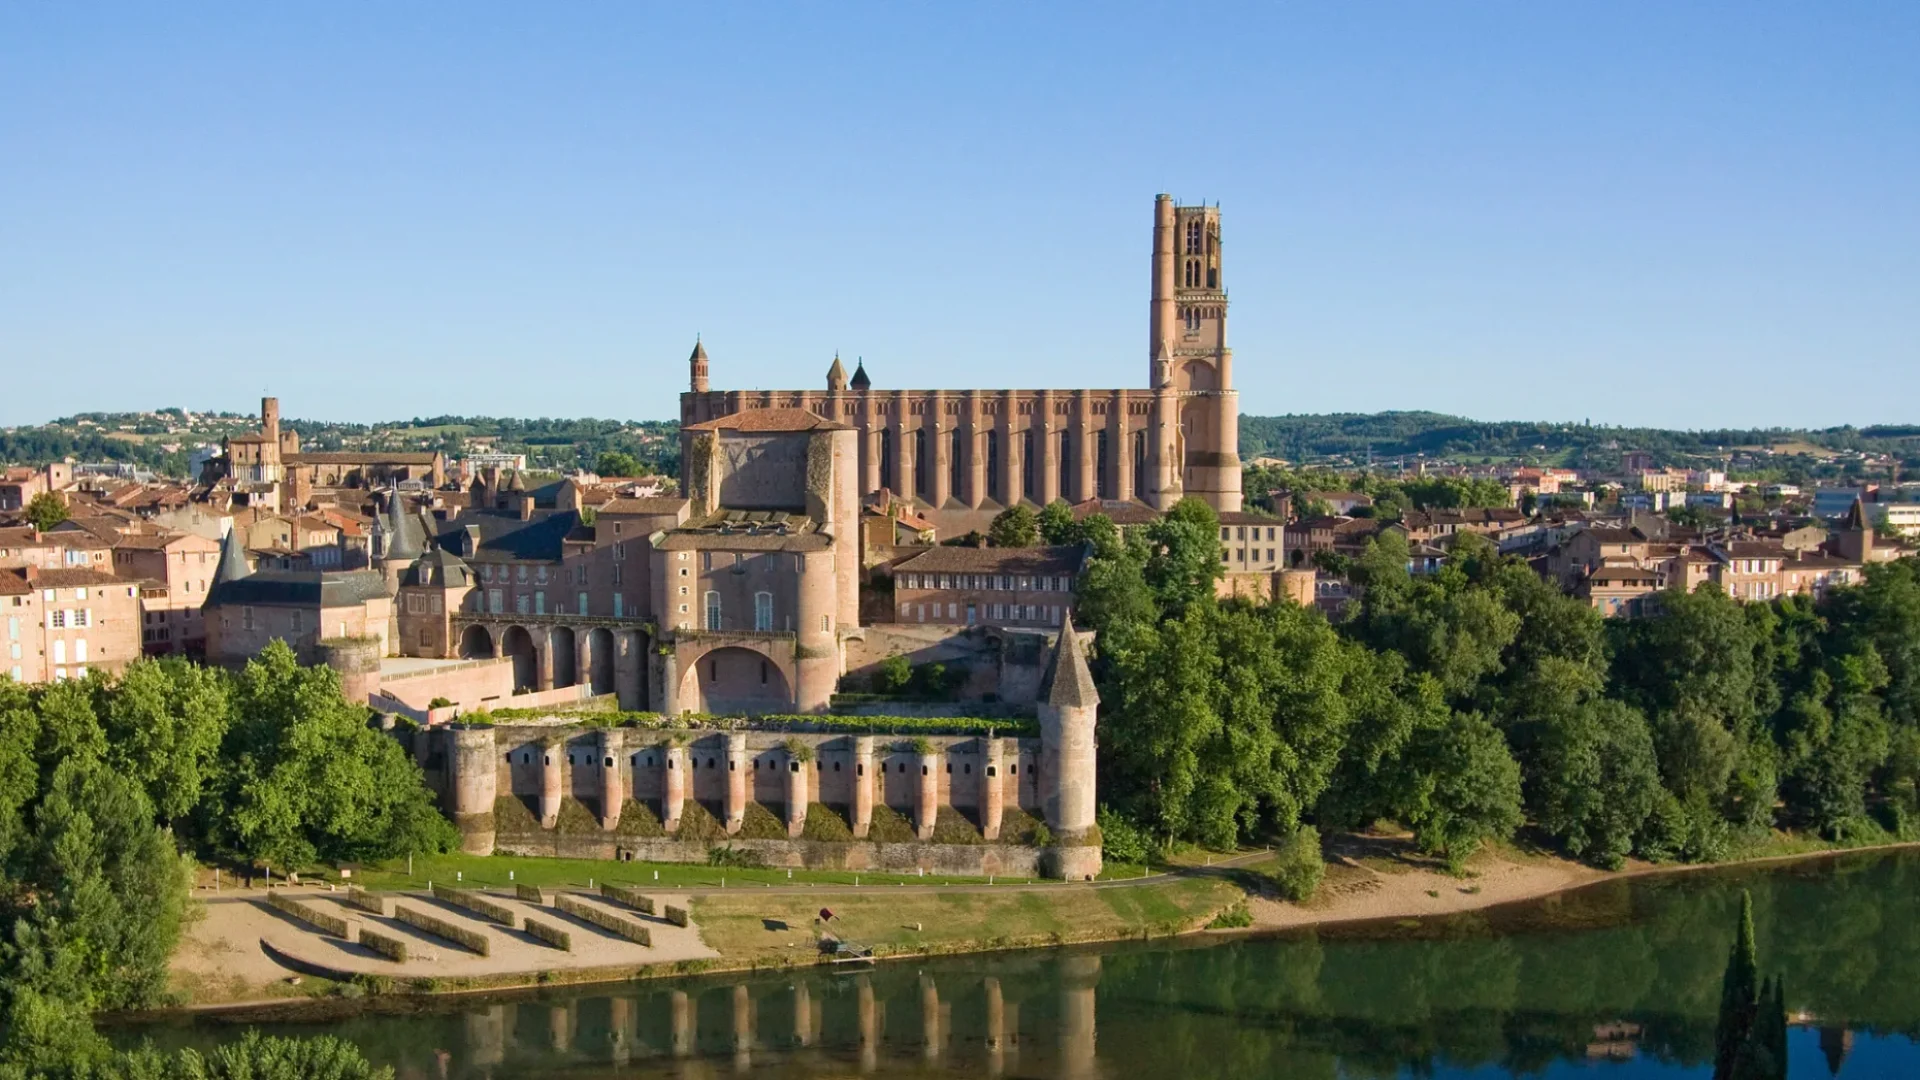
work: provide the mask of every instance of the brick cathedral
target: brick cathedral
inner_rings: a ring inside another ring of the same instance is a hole
[[[836,356],[823,390],[712,390],[707,352],[697,343],[690,359],[691,381],[681,403],[682,429],[751,409],[797,407],[857,430],[858,486],[864,499],[883,489],[958,523],[1020,503],[1134,501],[1162,511],[1186,495],[1199,497],[1221,512],[1241,510],[1237,399],[1226,333],[1228,298],[1223,276],[1218,206],[1182,206],[1163,193],[1154,207],[1148,349],[1148,384],[1145,388],[1096,390],[927,390],[875,388],[862,363],[849,377]]]

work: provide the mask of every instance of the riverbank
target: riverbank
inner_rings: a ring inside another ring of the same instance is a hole
[[[822,962],[817,917],[822,907],[831,908],[833,935],[871,948],[880,960],[1173,936],[1202,931],[1221,913],[1246,904],[1252,925],[1229,933],[1277,931],[1320,925],[1448,915],[1545,897],[1600,881],[1915,846],[1908,844],[1784,851],[1731,862],[1696,865],[1635,864],[1609,872],[1555,856],[1503,847],[1482,852],[1458,876],[1416,850],[1404,835],[1344,834],[1329,838],[1327,874],[1316,897],[1301,905],[1275,899],[1260,868],[1266,856],[1253,852],[1209,866],[1189,866],[1145,879],[1088,884],[800,886],[683,891],[698,931],[698,953],[618,958],[588,946],[593,961],[557,963],[533,949],[517,950],[515,962],[393,977],[376,973],[377,964],[316,964],[327,948],[275,940],[299,933],[287,920],[269,914],[255,892],[206,905],[175,957],[175,987],[192,1010],[308,1002],[317,997],[392,992],[418,995],[494,991],[578,983],[616,982],[730,971],[811,966]]]

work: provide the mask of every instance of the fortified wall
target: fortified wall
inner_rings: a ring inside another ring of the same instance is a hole
[[[1077,635],[1068,631],[1055,646],[1036,726],[1008,736],[957,721],[945,732],[937,719],[919,721],[928,729],[902,735],[818,729],[859,725],[857,718],[799,719],[790,724],[744,719],[710,727],[599,727],[572,717],[494,725],[455,724],[418,731],[415,755],[459,830],[466,852],[671,862],[707,862],[714,847],[731,847],[768,866],[1083,878],[1100,872],[1100,838],[1094,822],[1094,716],[1096,702]]]

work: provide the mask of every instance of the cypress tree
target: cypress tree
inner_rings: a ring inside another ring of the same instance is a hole
[[[1786,1063],[1786,1025],[1783,978],[1777,976],[1764,982],[1759,978],[1751,895],[1743,891],[1741,917],[1723,981],[1721,1004],[1716,1024],[1714,1080],[1784,1080]]]

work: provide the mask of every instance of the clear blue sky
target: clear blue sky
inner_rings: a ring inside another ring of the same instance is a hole
[[[671,418],[695,333],[704,334],[719,387],[819,386],[834,352],[864,356],[877,386],[1133,386],[1145,383],[1150,204],[1156,191],[1222,203],[1237,380],[1246,414],[1427,408],[1484,418],[1575,419],[1688,427],[1920,421],[1920,3],[1288,3],[1243,8],[1040,4],[0,4],[0,425],[101,408],[249,408],[270,388],[290,416],[367,420],[447,413]]]

